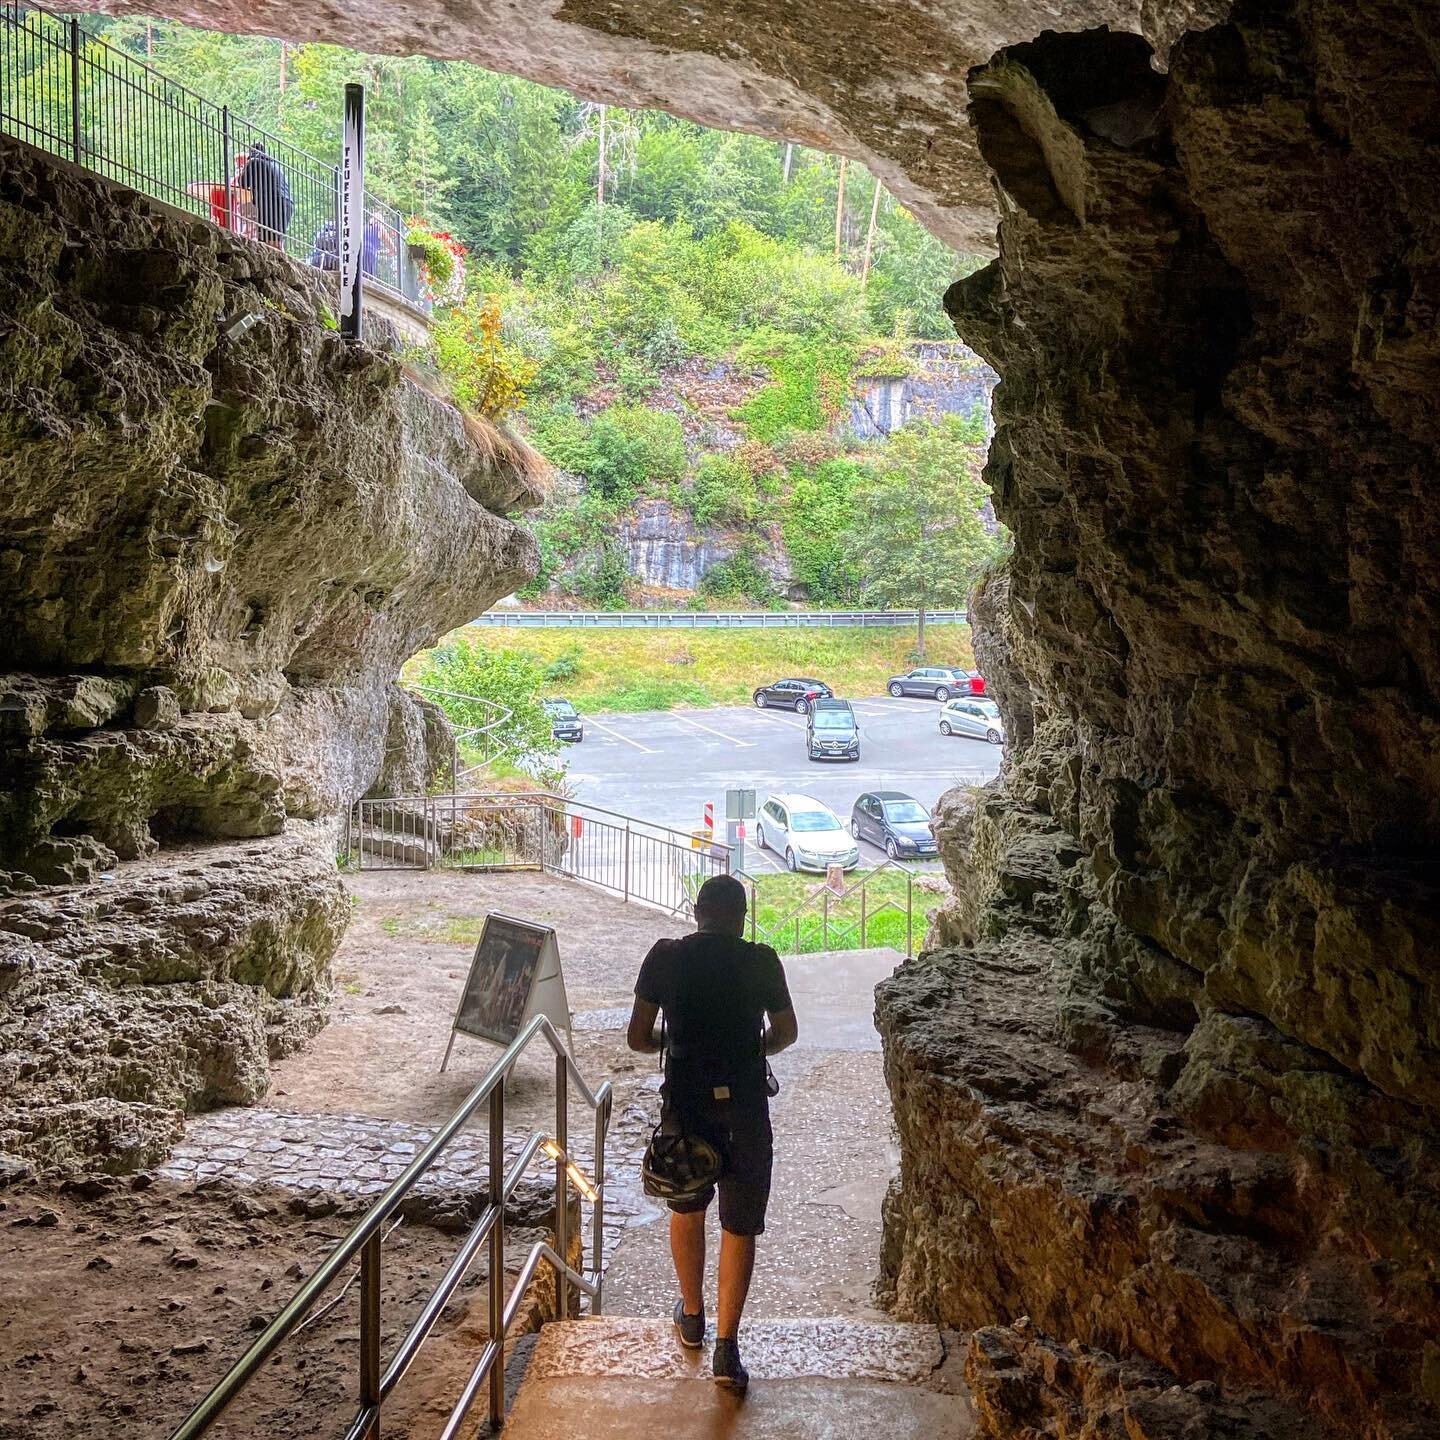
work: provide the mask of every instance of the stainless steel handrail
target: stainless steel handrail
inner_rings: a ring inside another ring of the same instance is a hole
[[[601,1313],[602,1290],[605,1148],[613,1097],[608,1080],[592,1091],[547,1016],[535,1016],[510,1044],[469,1096],[302,1286],[283,1309],[173,1433],[172,1440],[192,1440],[207,1431],[358,1253],[361,1261],[361,1299],[359,1409],[347,1433],[348,1440],[378,1438],[381,1403],[402,1378],[483,1244],[489,1247],[488,1287],[491,1360],[483,1354],[467,1390],[470,1402],[487,1373],[490,1378],[490,1420],[497,1428],[504,1420],[503,1368],[493,1362],[503,1351],[505,1334],[542,1257],[556,1268],[558,1309],[568,1314],[570,1283],[591,1298],[593,1313]],[[380,1268],[383,1227],[416,1182],[475,1113],[489,1102],[489,1182],[486,1206],[383,1373],[380,1360]],[[555,1249],[540,1242],[527,1258],[508,1306],[504,1297],[504,1206],[548,1137],[534,1134],[507,1173],[504,1167],[504,1083],[521,1056],[537,1036],[543,1037],[555,1054],[556,1127],[553,1144],[556,1170]],[[594,1193],[590,1276],[569,1266],[569,1199],[568,1110],[570,1081],[595,1114]]]

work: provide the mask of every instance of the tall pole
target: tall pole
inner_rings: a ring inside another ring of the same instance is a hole
[[[362,258],[364,223],[364,87],[356,82],[345,85],[339,193],[340,314],[339,327],[342,338],[357,342],[361,336],[363,276]]]
[[[279,96],[284,97],[287,87],[288,57],[288,43],[282,39],[280,44],[278,86]]]
[[[845,195],[846,174],[848,166],[848,158],[842,156],[840,162],[835,221],[834,252],[835,260],[839,263],[841,256],[842,229]]]
[[[882,189],[878,176],[875,177],[874,192],[864,254],[861,281],[863,290],[868,284],[868,277],[870,272],[872,256]]]
[[[792,142],[786,142],[785,146],[782,179],[782,185],[788,185],[790,177],[794,146]]]

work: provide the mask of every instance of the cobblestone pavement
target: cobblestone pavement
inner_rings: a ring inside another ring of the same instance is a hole
[[[291,1190],[356,1210],[379,1195],[414,1159],[435,1131],[407,1122],[355,1115],[316,1115],[258,1107],[232,1107],[193,1118],[166,1164],[155,1171],[157,1178],[185,1183],[219,1178],[237,1186]],[[617,1098],[608,1138],[602,1263],[607,1265],[627,1226],[659,1214],[640,1191],[639,1168],[654,1103]],[[458,1135],[411,1190],[413,1208],[426,1217],[473,1218],[484,1205],[488,1187],[488,1137],[482,1130],[468,1129]],[[538,1157],[511,1204],[512,1218],[530,1222],[552,1209],[553,1171],[547,1158]],[[594,1175],[594,1145],[589,1133],[571,1135],[569,1154],[584,1175]],[[533,1132],[511,1131],[505,1136],[505,1165],[510,1167]],[[590,1206],[581,1205],[587,1243],[593,1232]]]

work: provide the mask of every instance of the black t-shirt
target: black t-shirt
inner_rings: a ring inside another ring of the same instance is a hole
[[[656,942],[642,964],[635,988],[636,997],[660,1007],[665,1014],[668,1085],[677,1098],[710,1095],[717,1086],[727,1087],[736,1102],[751,1103],[765,1100],[765,1064],[762,1040],[765,1015],[790,1010],[792,1004],[780,959],[772,948],[726,934],[698,932],[683,938]]]

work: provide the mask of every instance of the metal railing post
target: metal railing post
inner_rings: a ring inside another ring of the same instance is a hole
[[[381,1265],[383,1234],[378,1230],[366,1242],[361,1253],[361,1291],[359,1400],[362,1409],[371,1411],[371,1418],[362,1433],[365,1440],[379,1440],[381,1391]]]
[[[907,943],[906,952],[907,958],[913,955],[913,876],[907,873],[907,890],[906,929]]]
[[[221,115],[222,127],[222,170],[225,188],[225,205],[224,210],[226,226],[233,233],[236,229],[234,217],[233,175],[231,116],[228,105],[222,107]]]
[[[602,1312],[605,1173],[605,1150],[611,1104],[608,1095],[604,1104],[595,1109],[595,1146],[594,1157],[596,1198],[592,1206],[592,1273],[595,1289],[591,1309],[592,1315],[599,1316]]]
[[[625,826],[623,848],[623,899],[628,902],[631,890],[631,832],[630,823],[627,819]]]
[[[828,889],[824,893],[822,903],[822,949],[829,951],[829,923],[830,893]]]
[[[504,1167],[504,1103],[505,1079],[502,1075],[491,1094],[489,1101],[489,1169],[488,1204],[494,1208],[495,1218],[489,1241],[488,1320],[490,1341],[498,1346],[498,1354],[489,1374],[489,1417],[492,1430],[500,1430],[504,1416],[504,1284],[505,1280]]]
[[[570,1263],[568,1239],[568,1080],[567,1057],[557,1053],[555,1060],[556,1107],[555,1112],[555,1138],[560,1154],[556,1160],[555,1196],[556,1214],[555,1225],[556,1247],[565,1265]],[[556,1274],[558,1316],[563,1320],[569,1318],[569,1281],[563,1270]]]
[[[69,23],[71,102],[71,125],[72,159],[77,165],[81,163],[82,140],[80,102],[80,28],[78,19],[72,17]]]
[[[756,884],[753,877],[749,877],[750,902],[750,939],[753,944],[756,940],[757,926],[757,905],[758,901]]]
[[[860,949],[866,948],[867,921],[867,884],[863,881],[860,888]]]

